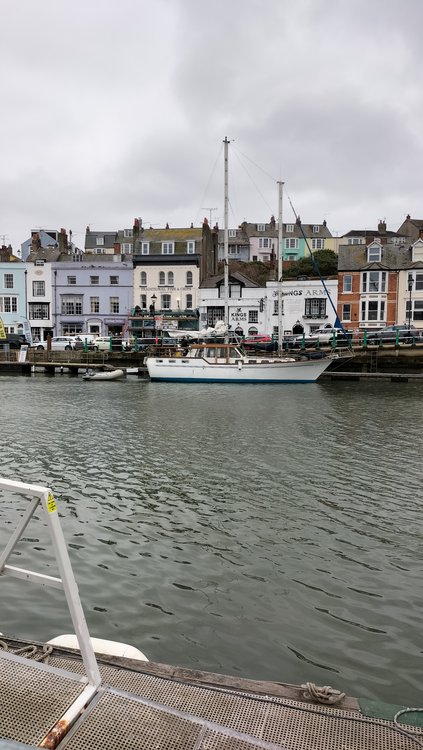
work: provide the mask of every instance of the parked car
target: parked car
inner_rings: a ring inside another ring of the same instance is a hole
[[[58,336],[51,338],[51,351],[55,351],[74,350],[76,346],[78,340],[76,336]],[[42,341],[34,344],[34,348],[38,350],[47,350],[47,341]]]
[[[1,348],[4,348],[4,345],[9,346],[9,349],[19,349],[23,345],[30,345],[28,341],[24,335],[20,334],[14,334],[10,333],[6,335],[6,339],[0,340],[0,344]]]
[[[391,341],[391,342],[395,343],[398,335],[398,342],[411,342],[413,339],[422,338],[422,331],[413,325],[390,325],[378,331],[371,331],[367,332],[367,342]]]
[[[99,351],[119,351],[130,350],[130,345],[128,341],[119,337],[107,336],[99,337],[94,340],[94,348]]]
[[[302,346],[304,340],[305,346],[314,346],[323,344],[330,345],[335,340],[337,346],[347,346],[351,339],[351,334],[345,332],[341,329],[329,326],[325,326],[316,330],[311,333],[304,336],[300,335],[296,336],[293,342],[293,346]]]

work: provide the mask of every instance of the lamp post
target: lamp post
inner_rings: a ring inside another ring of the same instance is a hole
[[[151,298],[150,312],[153,316],[155,313],[155,303],[157,299],[156,295],[154,293]]]
[[[410,272],[408,275],[408,283],[409,299],[408,320],[408,324],[409,334],[411,330],[411,326],[412,304],[412,292],[414,281],[413,275]]]

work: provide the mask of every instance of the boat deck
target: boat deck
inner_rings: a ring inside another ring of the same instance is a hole
[[[220,675],[113,657],[98,659],[102,683],[91,701],[64,737],[61,719],[72,702],[79,697],[85,685],[83,662],[69,650],[55,648],[48,665],[0,651],[0,748],[47,747],[71,750],[186,750],[275,750],[283,748],[302,750],[415,750],[423,741],[423,730],[404,726],[406,730],[417,731],[416,740],[399,730],[392,721],[364,716],[356,699],[346,698],[336,707],[315,704],[305,699],[300,688],[279,683],[267,683],[231,678]]]

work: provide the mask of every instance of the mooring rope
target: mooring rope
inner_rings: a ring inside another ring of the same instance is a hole
[[[53,646],[46,644],[42,646],[38,646],[34,644],[30,644],[16,649],[11,649],[6,641],[0,640],[0,649],[6,652],[16,655],[32,659],[33,660],[43,662],[47,664],[50,656],[53,650]]]
[[[318,686],[311,682],[308,682],[300,687],[304,690],[303,695],[306,699],[310,699],[322,704],[331,705],[338,703],[345,698],[346,694],[329,686]]]

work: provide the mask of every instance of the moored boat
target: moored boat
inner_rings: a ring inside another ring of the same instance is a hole
[[[115,369],[113,370],[108,370],[93,372],[95,371],[88,371],[83,375],[83,379],[88,381],[109,381],[116,380],[122,378],[125,374],[122,369]]]
[[[185,356],[161,357],[148,357],[145,362],[151,381],[208,382],[251,383],[304,383],[315,382],[331,363],[333,358],[322,356],[318,359],[301,357],[261,357],[244,355],[238,347],[232,344],[216,343],[204,343],[202,344],[192,344]]]

